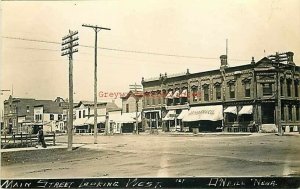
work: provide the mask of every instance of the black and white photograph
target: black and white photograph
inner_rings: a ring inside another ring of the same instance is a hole
[[[300,188],[300,0],[131,0],[31,1],[5,0],[0,2],[0,58],[0,113],[1,135],[1,188]]]

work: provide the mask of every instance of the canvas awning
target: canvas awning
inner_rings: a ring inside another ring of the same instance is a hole
[[[81,126],[87,124],[85,122],[89,119],[87,118],[77,118],[79,119],[75,119],[73,123],[74,126]]]
[[[129,113],[124,113],[119,117],[117,118],[120,118],[114,121],[117,123],[135,123],[136,121],[136,112],[133,112]],[[138,122],[141,122],[141,119],[140,112],[138,112]]]
[[[182,119],[188,114],[188,110],[186,109],[184,110],[182,110],[182,111],[177,118],[178,119]]]
[[[252,114],[253,112],[253,106],[251,105],[246,105],[248,106],[243,106],[241,110],[240,110],[238,114],[240,115],[247,114]]]
[[[170,99],[174,98],[173,97],[173,92],[171,91],[169,91],[165,98]]]
[[[105,123],[105,116],[98,116],[97,119],[97,123]],[[93,116],[89,118],[88,119],[85,123],[85,124],[89,124],[93,125],[94,123],[94,116]]]
[[[182,119],[182,121],[187,122],[203,120],[216,121],[221,120],[223,119],[223,115],[222,111],[223,109],[222,105],[217,105],[213,106],[209,106],[191,107],[190,109],[186,116]]]
[[[231,106],[227,107],[224,111],[224,113],[230,113],[237,114],[237,107],[235,106]]]
[[[175,110],[169,110],[165,117],[161,120],[165,121],[170,120],[174,120],[175,118],[176,113]]]
[[[173,98],[179,98],[180,97],[179,93],[179,89],[178,91],[177,89],[173,95]]]
[[[185,89],[181,92],[180,97],[187,97],[187,89]]]

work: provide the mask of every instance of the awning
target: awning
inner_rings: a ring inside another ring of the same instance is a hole
[[[169,110],[167,114],[166,115],[162,120],[166,121],[169,120],[174,120],[175,118],[176,113],[175,110]]]
[[[221,120],[223,119],[223,115],[222,111],[223,109],[222,105],[217,105],[213,106],[205,106],[195,107],[191,107],[188,113],[182,120],[182,121],[187,122],[203,120],[216,121]]]
[[[188,110],[186,109],[184,110],[182,110],[182,111],[177,118],[178,119],[182,119],[188,114]]]
[[[173,95],[173,98],[179,98],[180,97],[179,93],[179,89],[178,91],[177,89]]]
[[[180,95],[180,97],[187,97],[187,89],[184,89]]]
[[[224,111],[224,113],[230,113],[237,114],[237,107],[235,106],[231,106],[227,107]]]
[[[173,95],[172,91],[169,91],[165,98],[170,99],[174,98],[173,97]]]
[[[240,115],[247,114],[252,114],[253,112],[253,106],[251,105],[246,105],[248,106],[243,106],[241,110],[240,110],[238,114]]]
[[[89,119],[87,118],[77,118],[79,119],[75,119],[73,123],[74,126],[81,126],[87,124],[85,122]]]
[[[105,116],[98,116],[97,119],[97,124],[100,123],[105,123]],[[94,116],[93,116],[89,118],[88,119],[85,123],[85,124],[89,124],[93,125],[94,123]]]
[[[118,118],[120,119],[114,121],[117,123],[135,123],[136,121],[136,112],[132,112],[130,113],[124,113],[119,117]],[[140,112],[138,112],[138,122],[141,122],[141,119]]]

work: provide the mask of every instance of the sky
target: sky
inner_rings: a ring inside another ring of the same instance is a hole
[[[78,31],[79,42],[78,53],[74,53],[74,101],[87,100],[93,100],[94,58],[94,50],[95,32],[90,28],[81,27],[83,23],[111,28],[110,32],[102,29],[98,34],[98,52],[98,92],[128,92],[130,84],[141,83],[142,77],[146,78],[157,77],[161,73],[174,74],[184,72],[188,69],[192,73],[214,69],[218,69],[220,65],[219,56],[226,53],[226,39],[228,39],[228,65],[233,66],[250,63],[252,55],[257,61],[265,56],[279,52],[293,51],[295,64],[300,66],[300,0],[188,0],[101,0],[94,1],[1,1],[1,54],[0,75],[1,89],[13,89],[13,96],[18,97],[42,99],[54,99],[58,96],[68,99],[68,58],[61,55],[61,45],[62,37],[68,34],[69,30]],[[8,98],[11,92],[5,92],[1,96],[0,109],[3,108],[3,100]],[[121,50],[148,52],[142,53],[125,52]],[[113,98],[101,98],[102,101],[111,101]],[[164,54],[173,56],[152,55],[148,53]],[[47,43],[37,41],[48,41]],[[117,49],[110,50],[102,48]]]

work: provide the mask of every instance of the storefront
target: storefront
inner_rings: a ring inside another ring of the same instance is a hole
[[[191,132],[194,128],[199,129],[200,132],[213,131],[211,132],[217,131],[217,128],[222,126],[223,114],[223,106],[221,105],[216,105],[212,106],[205,106],[191,107],[187,114],[183,117],[182,121],[184,122],[184,125],[188,126]]]

